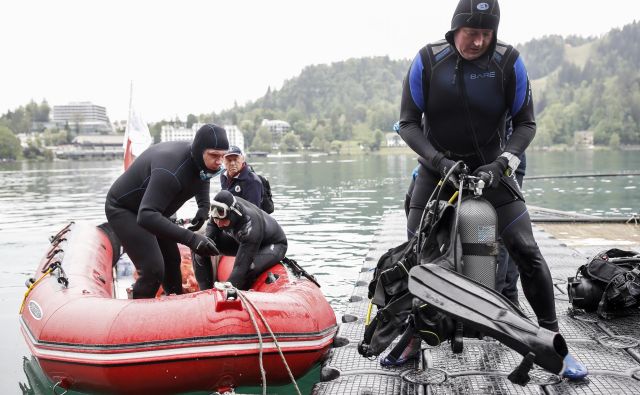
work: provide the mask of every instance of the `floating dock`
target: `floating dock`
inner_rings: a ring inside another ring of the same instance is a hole
[[[438,347],[429,347],[423,341],[421,358],[399,368],[384,368],[379,365],[380,358],[368,359],[358,355],[357,346],[364,333],[364,318],[368,307],[367,288],[379,257],[389,249],[402,243],[406,237],[404,212],[391,210],[385,214],[373,239],[340,326],[335,346],[322,368],[321,381],[314,386],[312,394],[356,394],[360,395],[395,394],[640,394],[640,309],[635,309],[630,316],[609,320],[602,319],[595,314],[572,309],[567,294],[567,278],[575,275],[577,268],[599,251],[614,247],[640,251],[640,228],[636,225],[614,224],[596,224],[592,221],[587,221],[592,228],[578,229],[581,225],[567,223],[547,225],[546,219],[561,216],[566,219],[569,215],[557,212],[531,210],[535,237],[550,268],[554,283],[557,314],[561,331],[573,356],[588,367],[590,374],[584,381],[570,382],[536,367],[530,372],[531,380],[526,386],[514,385],[506,377],[523,360],[521,355],[492,339],[465,339],[463,353],[453,354],[447,341]],[[520,303],[524,313],[536,320],[533,311],[520,290]],[[612,233],[623,237],[611,237]]]

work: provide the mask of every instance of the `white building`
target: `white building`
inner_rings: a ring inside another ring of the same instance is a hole
[[[169,125],[162,126],[161,133],[161,142],[170,141],[193,141],[196,131],[205,124],[197,123],[190,128],[182,127],[176,127]],[[244,151],[244,136],[242,131],[235,125],[223,125],[227,133],[227,137],[230,145],[235,145],[239,147]]]
[[[182,127],[177,127],[170,125],[163,125],[161,129],[161,134],[160,138],[161,142],[174,141],[187,141],[191,142],[194,138],[196,132],[201,125],[202,124],[195,124],[190,128]]]
[[[402,147],[406,146],[406,145],[405,141],[401,138],[399,134],[394,132],[390,132],[392,133],[386,133],[385,135],[386,143],[387,147]]]
[[[291,130],[291,126],[288,122],[280,120],[273,120],[263,119],[262,124],[261,122],[261,127],[267,127],[270,131],[275,140],[275,141],[279,141],[280,138]]]
[[[225,125],[223,126],[227,133],[228,140],[230,145],[234,145],[239,147],[244,153],[245,151],[244,133],[235,125]]]
[[[53,105],[52,119],[58,128],[63,128],[68,127],[72,130],[74,130],[79,134],[99,134],[112,133],[113,129],[107,116],[105,107],[96,105],[89,102],[72,102],[65,105]]]

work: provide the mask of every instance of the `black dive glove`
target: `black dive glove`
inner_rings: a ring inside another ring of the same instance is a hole
[[[198,254],[206,256],[220,255],[220,253],[212,239],[194,232],[190,240],[189,239],[188,245],[192,250]]]
[[[485,181],[486,187],[491,188],[495,188],[499,186],[499,182],[502,177],[507,169],[508,163],[507,159],[503,157],[499,157],[491,163],[478,167],[472,174],[479,177]]]
[[[443,154],[437,162],[436,166],[443,181],[449,171],[454,168],[450,175],[449,179],[454,185],[458,185],[459,175],[468,173],[468,168],[464,162],[459,163],[447,158]]]
[[[207,221],[209,213],[209,209],[207,207],[203,208],[199,208],[195,216],[190,220],[191,226],[188,227],[188,230],[192,231],[196,231],[200,229],[205,222]]]

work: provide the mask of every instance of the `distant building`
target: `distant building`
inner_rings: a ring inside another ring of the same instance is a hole
[[[20,140],[20,143],[23,148],[27,148],[30,142],[34,142],[37,138],[38,134],[31,132],[29,133],[20,133],[15,136]]]
[[[117,135],[113,134],[111,135],[80,135],[75,137],[72,142],[73,144],[85,147],[107,147],[122,148],[124,139],[124,135]]]
[[[196,132],[201,125],[202,124],[194,124],[191,128],[187,128],[183,126],[177,127],[170,125],[163,125],[161,129],[161,134],[160,138],[161,142],[172,141],[193,141]]]
[[[204,124],[200,123],[196,123],[190,128],[182,127],[178,127],[167,125],[162,126],[161,131],[161,142],[170,141],[193,141],[196,133]],[[223,125],[227,133],[228,140],[230,145],[236,145],[244,151],[244,136],[242,131],[235,125]]]
[[[394,132],[390,132],[392,133],[386,133],[385,135],[386,143],[387,147],[405,147],[406,145],[405,141],[400,137],[400,135]]]
[[[65,105],[53,105],[52,119],[56,126],[61,129],[67,127],[79,134],[107,134],[113,132],[111,124],[106,114],[106,107],[96,105],[89,102],[73,102]]]
[[[280,120],[273,120],[263,119],[262,124],[261,122],[261,127],[267,127],[277,142],[282,136],[286,134],[291,130],[291,126],[288,122]]]
[[[244,135],[242,131],[235,125],[223,125],[227,133],[228,140],[230,145],[235,145],[241,148],[244,153],[245,147]]]
[[[56,158],[61,159],[84,160],[118,159],[122,159],[124,154],[123,143],[124,136],[120,134],[102,135],[91,134],[93,135],[82,135],[76,136],[73,140],[72,145],[63,145],[54,147],[54,154]]]
[[[592,148],[594,145],[594,137],[593,132],[589,131],[576,131],[574,134],[574,142],[575,146],[585,148]]]

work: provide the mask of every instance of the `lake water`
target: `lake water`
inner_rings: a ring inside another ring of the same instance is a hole
[[[288,256],[294,258],[321,282],[323,291],[339,317],[344,309],[383,211],[400,209],[412,170],[416,166],[415,156],[404,154],[390,155],[275,157],[251,159],[251,164],[271,181],[276,209],[274,216],[284,228],[289,240]],[[122,170],[120,161],[91,162],[59,161],[43,163],[21,162],[0,164],[0,271],[3,281],[0,285],[0,352],[4,356],[0,362],[0,394],[49,393],[48,383],[29,381],[25,372],[31,369],[31,364],[23,365],[23,359],[30,356],[19,329],[17,311],[25,290],[24,281],[31,276],[48,244],[48,238],[70,220],[86,220],[97,224],[104,221],[104,198],[109,187]],[[529,204],[549,208],[605,216],[629,216],[640,211],[640,176],[624,176],[619,177],[565,178],[561,179],[525,180],[524,190]],[[595,172],[604,173],[640,170],[640,152],[579,151],[575,152],[533,152],[528,155],[528,176]],[[177,213],[180,218],[191,217],[195,212],[195,203],[189,202]],[[29,375],[32,381],[38,372]]]

